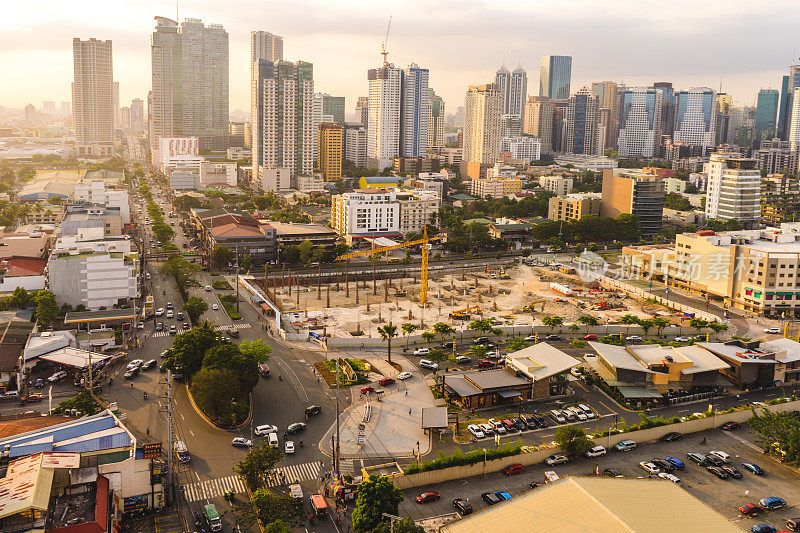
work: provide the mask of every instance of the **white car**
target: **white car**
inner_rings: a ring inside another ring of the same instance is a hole
[[[158,308],[155,312],[155,316],[162,316],[164,313],[164,309],[162,308]]]
[[[486,358],[491,359],[500,359],[502,356],[501,352],[497,351],[491,351],[486,353]]]
[[[254,430],[255,435],[262,436],[268,435],[269,433],[278,432],[277,426],[270,425],[266,424],[268,425],[263,425],[257,426]]]
[[[677,484],[681,483],[681,479],[676,476],[670,473],[665,472],[661,472],[657,474],[659,478],[666,479],[676,484]]]
[[[567,408],[568,411],[575,415],[576,418],[580,421],[586,421],[588,418],[582,410],[574,406],[571,406]]]
[[[545,462],[549,465],[555,465],[564,463],[568,462],[569,458],[566,454],[557,453],[550,456],[546,458]]]
[[[431,352],[428,348],[419,348],[415,350],[414,351],[414,355],[418,356],[427,355]]]
[[[485,438],[485,435],[477,425],[469,425],[467,429],[471,433],[474,438],[479,439]]]
[[[675,337],[674,341],[677,342],[688,342],[689,340],[689,338],[688,337],[678,336],[679,337]]]
[[[219,308],[218,304],[214,303],[213,305],[212,303],[212,310],[218,310]]]
[[[641,342],[642,340],[643,339],[639,336],[635,335],[627,336],[625,340],[628,342]]]
[[[507,432],[505,426],[499,421],[495,419],[489,419],[488,422],[494,429],[494,431],[498,434],[504,434]]]
[[[237,437],[232,440],[232,446],[237,447],[248,447],[252,446],[252,442],[249,440],[242,437]]]
[[[716,458],[720,460],[725,463],[729,463],[730,461],[730,456],[726,453],[722,451],[716,450],[712,451],[710,451],[708,455]]]
[[[404,380],[408,379],[408,378],[412,377],[412,376],[411,372],[403,371],[405,372],[402,372],[397,375],[397,379]]]
[[[126,368],[128,369],[126,370],[132,370],[138,368],[143,364],[143,360],[139,359],[135,359],[131,361],[130,361]]]
[[[558,423],[565,423],[568,421],[567,420],[561,412],[561,411],[554,409],[550,411],[550,416]]]
[[[206,285],[205,287],[205,291],[211,291],[211,289],[212,289],[210,285]]]
[[[588,419],[593,419],[595,418],[595,414],[590,407],[585,404],[579,404],[577,407],[581,409],[584,413]]]
[[[173,310],[167,310],[166,313],[166,318],[173,318],[174,315]]]
[[[438,368],[438,364],[432,361],[426,359],[422,359],[418,362],[421,367],[433,370],[437,370]]]
[[[478,424],[478,426],[483,433],[487,436],[492,436],[494,433],[494,427],[487,423],[482,423],[484,424]]]
[[[773,334],[779,334],[780,332],[780,328],[778,327],[772,327],[764,329],[764,333]]]
[[[295,448],[294,441],[286,441],[285,444],[285,454],[292,454],[295,452]]]
[[[595,457],[606,455],[607,451],[604,446],[598,445],[590,449],[585,455],[590,458]]]
[[[535,342],[537,339],[538,338],[534,335],[532,335],[524,338],[525,341],[528,342]]]
[[[47,378],[47,382],[54,383],[59,381],[62,379],[67,377],[67,372],[63,371],[58,371],[53,374]]]
[[[651,462],[648,462],[644,461],[639,463],[640,466],[646,471],[651,474],[656,474],[660,472],[660,470],[656,465]]]

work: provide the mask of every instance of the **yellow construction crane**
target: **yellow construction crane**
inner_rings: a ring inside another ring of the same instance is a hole
[[[428,267],[429,241],[444,239],[444,236],[439,235],[428,238],[427,227],[423,228],[423,237],[417,240],[389,246],[375,247],[371,249],[354,252],[336,257],[337,261],[372,255],[375,254],[422,244],[421,282],[420,293],[420,304],[424,306],[427,299]]]

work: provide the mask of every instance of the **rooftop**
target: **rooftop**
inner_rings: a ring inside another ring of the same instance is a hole
[[[10,462],[6,475],[0,480],[0,518],[4,518],[32,508],[44,511],[48,509],[54,473],[55,469],[71,468],[75,469],[80,466],[80,455],[76,453],[40,453]]]
[[[459,373],[452,373],[444,376],[445,384],[460,396],[464,397],[479,394],[483,391],[531,384],[528,380],[516,376],[503,369],[480,371],[470,371]]]
[[[276,235],[279,237],[283,235],[294,234],[310,234],[308,235],[323,233],[333,236],[337,233],[332,229],[326,226],[318,224],[290,223],[276,222],[271,220],[266,223],[276,230]]]
[[[743,362],[769,364],[776,364],[775,356],[771,353],[763,350],[757,347],[747,347],[732,343],[701,343],[696,346],[700,346],[722,357],[735,362]]]
[[[731,367],[712,353],[696,345],[677,347],[654,345],[647,345],[629,346],[628,350],[637,358],[649,366],[662,364],[671,360],[678,363],[691,363],[691,368],[683,368],[681,374],[689,374],[712,371],[717,371]]]
[[[579,361],[545,342],[542,342],[506,355],[507,365],[523,373],[535,381],[542,380],[561,373],[579,365]]]
[[[64,324],[70,324],[88,322],[116,320],[122,320],[124,319],[133,320],[136,315],[136,310],[133,308],[123,308],[121,309],[111,309],[96,311],[70,312],[65,315]]]
[[[642,362],[634,357],[625,347],[597,342],[589,341],[589,345],[598,353],[598,356],[603,358],[611,365],[616,368],[641,372],[649,374],[652,373]]]
[[[798,361],[800,361],[800,343],[791,339],[786,338],[782,338],[771,341],[765,342],[762,347],[766,351],[775,353],[777,360],[782,363],[788,363]]]

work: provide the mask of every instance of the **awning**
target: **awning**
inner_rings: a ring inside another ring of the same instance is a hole
[[[422,413],[422,429],[443,429],[448,427],[447,408],[445,407],[430,407],[428,408],[423,408]]]
[[[616,388],[625,398],[630,399],[656,398],[660,398],[664,397],[660,393],[637,386],[617,386]]]
[[[521,392],[517,390],[504,390],[497,393],[501,398],[506,399],[511,399],[522,396]]]

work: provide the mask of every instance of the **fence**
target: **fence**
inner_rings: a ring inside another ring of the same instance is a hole
[[[653,299],[659,303],[675,310],[694,314],[697,318],[701,318],[707,321],[714,322],[719,321],[719,317],[705,311],[666,299],[663,296],[652,293],[643,289],[609,277],[605,276],[600,279],[600,283],[606,285],[616,288],[630,294],[638,296],[647,299]]]

